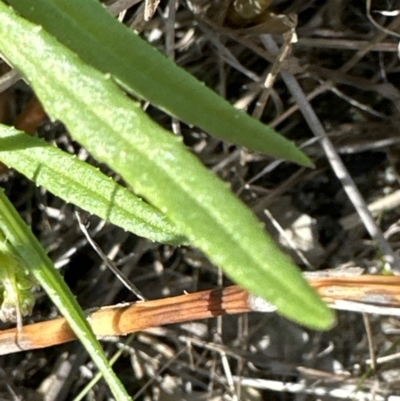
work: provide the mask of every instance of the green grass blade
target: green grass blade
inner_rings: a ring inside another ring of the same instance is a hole
[[[112,80],[85,64],[74,54],[41,29],[18,17],[0,3],[0,50],[14,66],[24,74],[50,115],[63,121],[74,138],[81,143],[99,160],[108,164],[123,176],[136,193],[142,196],[166,215],[188,239],[218,265],[232,278],[246,288],[276,305],[279,312],[291,319],[318,329],[326,329],[333,323],[334,315],[309,286],[299,272],[266,234],[250,210],[244,206],[218,178],[204,167],[197,158],[186,149],[180,140],[156,124],[133,102],[124,95]],[[13,32],[13,42],[9,36],[9,32]]]
[[[0,160],[8,166],[14,168],[37,184],[44,187],[67,202],[75,204],[83,209],[127,230],[140,236],[163,243],[182,244],[185,240],[160,212],[102,173],[98,169],[55,147],[40,139],[32,137],[24,133],[0,124]]]
[[[39,283],[45,290],[51,299],[65,317],[73,330],[84,346],[103,375],[116,399],[120,401],[126,401],[131,399],[110,366],[106,357],[100,345],[92,331],[80,307],[75,298],[59,273],[54,267],[41,245],[6,197],[3,190],[0,190],[0,236],[2,240],[6,239],[9,249],[13,249],[15,260],[22,261]]]
[[[111,73],[126,89],[144,99],[148,100],[170,114],[179,118],[188,124],[200,127],[210,134],[227,141],[237,143],[250,149],[262,152],[307,166],[312,166],[312,162],[292,143],[267,126],[249,116],[244,112],[237,110],[225,100],[164,56],[110,15],[97,0],[24,0],[8,0],[22,15],[42,26],[59,40],[74,51],[87,63],[106,73]]]

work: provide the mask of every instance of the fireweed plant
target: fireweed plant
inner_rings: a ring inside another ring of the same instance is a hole
[[[215,136],[304,165],[311,165],[309,159],[291,143],[269,128],[232,107],[223,99],[175,65],[110,16],[96,0],[51,1],[37,0],[32,8],[30,2],[13,0],[12,5],[31,22],[18,15],[9,7],[0,1],[0,53],[11,66],[19,71],[32,88],[51,118],[63,122],[74,140],[80,143],[99,161],[105,163],[121,176],[133,191],[122,187],[91,166],[38,139],[6,126],[0,125],[0,160],[60,197],[129,231],[156,241],[178,245],[187,244],[199,248],[232,279],[248,290],[274,304],[283,316],[316,329],[328,329],[334,322],[333,314],[306,282],[297,269],[272,241],[249,209],[183,145],[182,140],[159,126],[144,113],[139,104],[128,98],[118,82],[130,92],[147,99],[183,121],[203,128]],[[0,248],[2,268],[0,291],[3,316],[11,301],[19,314],[28,314],[32,307],[32,297],[29,290],[35,280],[43,287],[88,351],[107,381],[117,401],[130,398],[109,365],[103,352],[74,297],[34,236],[2,192],[0,192]],[[110,60],[106,73],[96,68],[99,58]],[[97,20],[111,31],[97,30],[91,23]],[[143,64],[147,61],[158,66],[156,73]],[[131,51],[113,45],[129,42]],[[127,64],[132,77],[139,76],[138,82],[126,76]],[[158,81],[157,73],[165,70],[167,76]],[[145,80],[149,93],[143,90],[140,80]],[[86,47],[93,49],[85,60]],[[73,41],[64,41],[66,31]],[[171,97],[177,99],[176,104],[170,102]]]

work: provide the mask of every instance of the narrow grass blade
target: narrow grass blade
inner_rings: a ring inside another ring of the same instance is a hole
[[[37,184],[44,187],[67,202],[75,204],[83,209],[131,232],[154,241],[179,245],[185,240],[160,212],[102,173],[98,169],[55,147],[40,139],[33,137],[9,127],[0,124],[0,160],[8,166],[14,168]]]
[[[126,401],[131,399],[110,366],[106,357],[99,343],[95,337],[80,307],[75,298],[61,276],[47,256],[45,251],[9,201],[5,195],[3,190],[0,190],[0,237],[6,239],[9,249],[13,249],[15,256],[15,260],[20,260],[45,290],[54,303],[65,317],[72,329],[83,344],[97,366],[102,373],[116,399],[120,401]]]
[[[20,18],[0,3],[0,50],[16,68],[20,70],[30,83],[50,115],[63,121],[74,138],[81,143],[99,160],[108,164],[123,176],[127,183],[139,194],[164,213],[190,241],[207,255],[232,278],[246,288],[276,305],[279,312],[291,319],[319,329],[326,329],[334,322],[333,314],[306,282],[298,271],[270,239],[249,209],[245,207],[217,177],[206,169],[195,156],[186,149],[180,140],[156,124],[134,103],[124,95],[112,80],[85,64],[73,53],[40,28]],[[9,32],[13,32],[13,42],[9,36]]]
[[[227,141],[237,143],[250,149],[262,152],[307,166],[313,165],[309,158],[292,143],[271,128],[252,118],[244,112],[237,110],[225,100],[152,47],[133,32],[113,18],[97,0],[24,0],[8,0],[22,15],[42,26],[59,40],[74,51],[86,62],[101,71],[112,74],[126,89],[144,99],[148,100],[170,114],[179,118],[188,124],[200,127],[210,134]]]

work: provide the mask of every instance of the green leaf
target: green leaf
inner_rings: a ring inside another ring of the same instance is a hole
[[[9,127],[0,124],[0,160],[8,166],[14,168],[37,184],[44,187],[67,202],[73,203],[81,208],[131,232],[154,241],[178,245],[183,243],[184,239],[160,212],[102,173],[98,169],[55,147],[42,140],[33,137]]]
[[[70,326],[82,343],[103,375],[115,397],[119,401],[127,401],[131,399],[110,366],[106,357],[100,345],[92,331],[80,307],[75,298],[59,273],[55,268],[41,245],[6,197],[4,191],[0,188],[0,241],[7,241],[7,244],[2,244],[1,249],[4,257],[0,257],[1,262],[12,257],[13,263],[24,263],[23,267],[18,267],[28,269],[43,288],[67,320]],[[10,255],[3,253],[6,245]],[[0,1],[0,10],[5,6]]]
[[[215,137],[242,145],[249,149],[262,152],[307,166],[314,166],[309,158],[292,143],[267,126],[249,116],[244,112],[237,110],[224,99],[175,64],[110,15],[97,0],[23,0],[8,0],[22,15],[42,26],[59,40],[78,54],[82,60],[102,71],[110,74],[130,92],[150,102],[190,125],[198,126]]]
[[[0,239],[0,319],[4,322],[17,322],[18,329],[22,330],[22,316],[26,316],[31,313],[35,303],[35,299],[32,292],[32,289],[35,283],[28,269],[24,269],[17,256],[11,253],[5,239]]]
[[[324,329],[330,327],[334,319],[333,313],[309,286],[296,268],[265,233],[262,227],[250,210],[245,207],[217,177],[206,169],[195,156],[186,149],[180,140],[156,124],[141,110],[140,106],[126,97],[112,80],[85,64],[74,54],[41,29],[18,17],[0,3],[0,50],[15,67],[26,77],[50,115],[63,121],[74,138],[81,143],[100,161],[107,163],[121,175],[137,194],[141,195],[166,215],[189,240],[206,254],[232,278],[246,288],[276,305],[279,312],[291,319],[315,328]],[[10,40],[9,32],[13,32],[14,40]]]

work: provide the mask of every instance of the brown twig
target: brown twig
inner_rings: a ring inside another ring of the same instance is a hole
[[[274,311],[273,306],[237,286],[231,286],[221,289],[208,290],[179,296],[129,304],[123,304],[102,308],[88,315],[88,320],[95,334],[100,338],[111,336],[122,336],[134,332],[158,326],[214,317],[229,314],[234,314],[252,311]],[[364,275],[360,276],[323,277],[307,279],[311,286],[315,288],[322,298],[333,308],[400,316],[400,276],[382,276]],[[0,331],[0,355],[52,346],[75,340],[76,336],[64,318],[58,318],[52,320],[24,326],[22,332],[18,333],[17,328]]]
[[[119,336],[157,326],[213,317],[228,314],[244,313],[250,310],[247,300],[248,293],[236,286],[232,286],[222,289],[210,290],[156,300],[111,306],[102,308],[88,315],[88,320],[95,334],[100,338],[108,336]],[[75,340],[76,336],[64,318],[59,318],[51,320],[24,326],[19,334],[16,328],[0,331],[0,355],[47,347]]]

